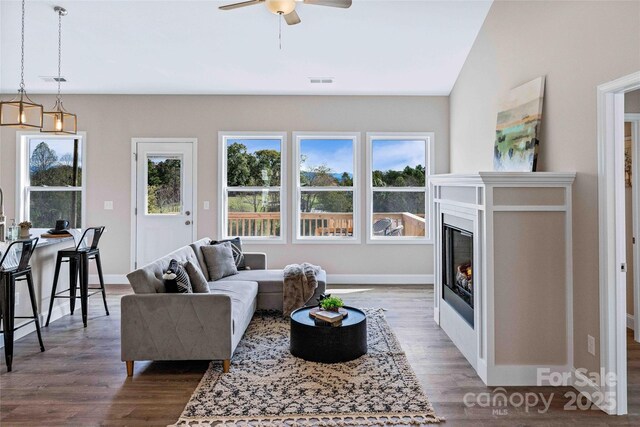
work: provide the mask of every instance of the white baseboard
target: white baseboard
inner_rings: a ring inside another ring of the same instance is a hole
[[[499,365],[488,368],[486,385],[491,386],[527,386],[550,385],[539,379],[539,369],[547,369],[549,373],[568,374],[571,370],[569,366],[563,365]]]
[[[364,285],[409,285],[434,284],[434,276],[431,274],[328,274],[327,280],[330,285],[355,285],[359,284]],[[105,284],[129,284],[125,275],[115,274],[106,274],[104,277]],[[98,276],[94,274],[89,276],[89,281],[91,285],[99,284]]]
[[[53,307],[50,322],[51,323],[70,313],[70,303],[67,301],[60,303],[56,302]],[[14,342],[31,333],[36,331],[35,322],[28,325],[15,331],[14,336]],[[41,328],[44,328],[48,313],[41,313],[39,317]],[[4,333],[0,338],[0,348],[4,348]],[[79,304],[76,304],[76,312],[80,311]],[[46,339],[44,343],[46,349]]]
[[[434,284],[434,276],[431,274],[327,274],[327,282],[329,286],[334,285],[411,285]]]
[[[633,330],[634,330],[634,326],[635,320],[634,316],[630,314],[627,314],[626,317],[627,328]]]
[[[119,284],[117,285],[124,284],[129,284],[128,280],[124,274],[106,274],[102,276],[104,277],[105,285]],[[97,274],[93,274],[89,276],[89,284],[94,285],[99,284],[98,276]]]
[[[610,414],[610,409],[600,404],[605,404],[604,399],[592,399],[591,396],[603,396],[603,391],[600,385],[584,374],[573,367],[571,376],[572,380],[572,385],[577,391],[581,393],[594,403],[597,407],[606,413]]]

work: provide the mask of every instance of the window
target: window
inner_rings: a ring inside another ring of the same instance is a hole
[[[220,180],[222,184],[220,205],[221,211],[220,237],[225,238],[239,236],[246,240],[258,240],[262,242],[285,242],[285,212],[282,208],[285,198],[284,190],[285,172],[283,162],[285,158],[286,133],[240,133],[220,133]]]
[[[432,172],[433,152],[433,133],[413,134],[395,133],[393,134],[367,134],[367,168],[368,172],[367,183],[367,241],[373,243],[425,243],[431,241],[430,230],[428,180]]]
[[[18,175],[17,179],[19,199],[16,216],[18,221],[27,220],[31,222],[34,228],[52,228],[58,219],[68,219],[71,228],[82,228],[84,216],[84,187],[86,172],[84,168],[84,136],[80,134],[73,137],[63,136],[19,135],[19,153],[20,163],[17,169]]]
[[[359,141],[359,133],[323,133],[317,134],[295,133],[295,154],[294,159],[296,196],[294,200],[295,223],[294,228],[294,241],[298,243],[310,242],[350,242],[355,243],[359,242],[358,224],[357,157]]]

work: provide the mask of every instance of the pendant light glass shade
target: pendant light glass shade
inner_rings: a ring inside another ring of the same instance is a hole
[[[64,134],[77,134],[77,116],[66,111],[63,105],[61,95],[61,39],[61,18],[67,14],[66,9],[57,6],[53,9],[58,15],[58,79],[57,77],[58,89],[57,96],[55,104],[52,110],[43,112],[43,123],[41,132],[45,133]]]
[[[42,128],[43,124],[43,109],[42,105],[34,103],[28,96],[25,90],[24,79],[24,60],[25,6],[25,1],[22,0],[22,15],[21,38],[21,66],[20,87],[17,95],[13,100],[0,102],[0,126],[7,126],[23,128]]]
[[[47,111],[43,113],[43,125],[41,132],[45,133],[68,134],[77,134],[77,116],[66,111],[63,106],[62,101],[57,100],[55,105],[52,111]]]
[[[23,128],[42,128],[43,124],[43,106],[35,103],[29,98],[25,91],[21,88],[17,97],[9,101],[0,102],[0,126],[7,126]]]

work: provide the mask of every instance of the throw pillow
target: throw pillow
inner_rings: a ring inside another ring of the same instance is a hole
[[[191,283],[188,274],[182,265],[177,260],[173,259],[170,262],[169,266],[163,275],[166,293],[193,293]]]
[[[184,266],[187,273],[191,282],[193,291],[195,293],[209,293],[208,284],[199,266],[196,265],[189,260]]]
[[[210,278],[213,281],[232,275],[237,274],[238,272],[233,256],[232,246],[230,242],[225,242],[216,245],[202,246],[201,248]]]
[[[239,236],[235,238],[226,240],[218,241],[212,241],[211,244],[215,245],[223,243],[228,242],[230,243],[232,248],[234,261],[238,270],[246,270],[245,258],[243,253],[241,240]]]

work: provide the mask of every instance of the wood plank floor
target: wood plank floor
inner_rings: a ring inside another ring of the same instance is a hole
[[[129,286],[109,286],[110,317],[105,316],[100,299],[92,297],[88,329],[83,328],[78,309],[74,316],[66,316],[43,330],[46,352],[39,353],[35,333],[16,342],[13,372],[7,374],[3,357],[0,369],[0,425],[5,426],[93,426],[98,425],[121,426],[162,426],[175,422],[206,369],[207,362],[137,362],[133,379],[126,378],[125,366],[120,360],[120,332],[119,301],[122,295],[130,292]],[[447,417],[446,425],[501,426],[525,425],[538,426],[568,426],[640,425],[640,344],[634,343],[631,335],[629,348],[630,416],[610,417],[597,410],[567,411],[563,409],[568,400],[562,395],[571,388],[509,387],[507,393],[523,392],[543,393],[547,399],[553,393],[554,397],[549,412],[541,414],[536,411],[544,405],[526,411],[522,408],[508,407],[504,415],[494,414],[491,408],[466,407],[463,401],[465,394],[491,392],[492,388],[485,387],[469,364],[433,320],[431,287],[397,286],[377,287],[333,287],[349,305],[384,308],[388,319],[434,407],[438,415]]]

